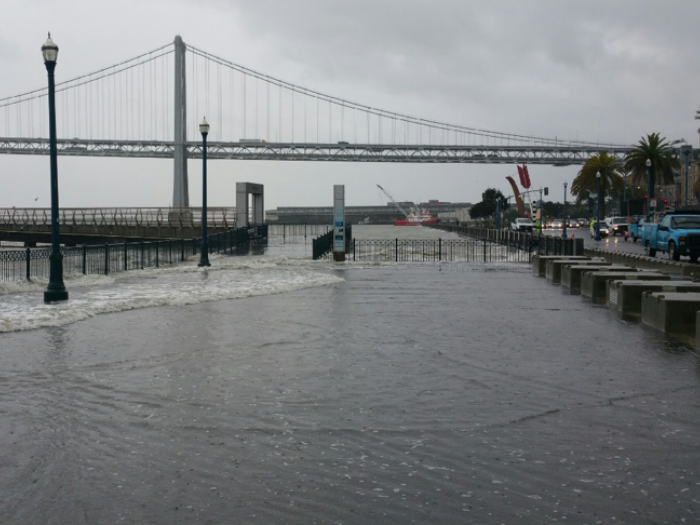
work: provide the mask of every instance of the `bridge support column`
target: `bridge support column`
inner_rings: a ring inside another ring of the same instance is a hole
[[[186,141],[187,141],[186,122],[186,84],[185,55],[186,47],[179,34],[174,41],[174,116],[174,170],[172,206],[176,208],[189,208],[189,200]]]
[[[264,213],[264,185],[246,182],[236,183],[236,227],[238,228],[251,226],[251,222],[250,218],[252,217],[252,224],[255,225],[263,224],[265,220]],[[249,197],[252,193],[252,215],[249,205]]]

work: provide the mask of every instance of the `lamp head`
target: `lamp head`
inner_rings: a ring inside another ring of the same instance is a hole
[[[41,48],[45,63],[46,62],[56,62],[59,48],[51,39],[50,33],[49,32],[47,40]]]
[[[598,171],[596,174],[596,178],[599,179],[601,178],[601,173]]]
[[[202,121],[199,126],[200,132],[204,135],[208,134],[210,126],[205,117],[204,117]]]
[[[651,168],[652,162],[650,159],[647,159],[645,163],[648,169],[650,166]]]

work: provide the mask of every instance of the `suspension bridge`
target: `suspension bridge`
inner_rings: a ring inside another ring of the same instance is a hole
[[[208,159],[422,163],[537,164],[560,166],[583,163],[603,149],[621,161],[631,146],[553,139],[484,130],[406,115],[365,105],[328,95],[263,74],[184,43],[178,35],[174,42],[109,67],[56,84],[58,154],[62,156],[151,158],[174,159],[172,207],[189,208],[187,159],[202,157],[202,144],[196,127],[204,115],[212,125],[207,148]],[[0,155],[49,155],[47,87],[0,99],[0,149]]]

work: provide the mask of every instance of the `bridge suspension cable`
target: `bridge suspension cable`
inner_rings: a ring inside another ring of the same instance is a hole
[[[169,139],[171,134],[169,130],[170,109],[167,105],[172,82],[168,79],[169,63],[165,58],[173,53],[172,45],[168,44],[105,68],[64,81],[56,82],[56,104],[59,115],[59,137],[86,139],[153,139],[155,134],[162,140]],[[0,117],[4,122],[4,129],[6,137],[47,137],[47,96],[48,88],[44,87],[9,97],[0,98]]]
[[[198,143],[199,135],[196,126],[204,115],[212,123],[211,144],[215,155],[216,141],[224,148],[239,144],[274,143],[278,145],[345,145],[364,146],[366,152],[372,152],[372,147],[385,149],[393,145],[404,147],[450,147],[453,154],[464,148],[485,148],[471,156],[472,161],[489,154],[488,149],[532,149],[592,151],[596,149],[620,149],[628,146],[500,132],[426,119],[355,102],[277,78],[235,63],[185,43],[186,57],[186,143]],[[114,65],[58,83],[56,91],[60,140],[76,142],[62,145],[61,153],[99,150],[99,154],[111,154],[105,141],[114,141],[115,155],[121,155],[125,144],[137,142],[148,144],[147,149],[164,156],[175,135],[173,107],[175,100],[174,68],[171,59],[176,50],[171,43]],[[8,140],[1,152],[14,152],[22,138],[35,146],[47,136],[47,88],[43,88],[0,99],[0,132]],[[402,153],[402,158],[412,158],[416,153]],[[101,141],[98,149],[85,147]],[[41,146],[27,152],[43,151]]]
[[[265,83],[265,107],[267,113],[263,119],[270,124],[272,100],[269,93],[271,85],[279,90],[277,114],[280,119],[277,132],[281,134],[283,127],[281,121],[283,111],[289,111],[289,131],[286,142],[299,142],[334,143],[333,136],[334,128],[339,141],[346,141],[346,110],[353,112],[351,133],[354,143],[405,144],[430,144],[473,145],[476,138],[487,140],[478,144],[495,146],[522,145],[573,147],[608,147],[598,143],[576,140],[567,140],[493,131],[415,117],[405,114],[361,104],[322,93],[260,72],[235,63],[187,44],[187,50],[193,55],[243,75],[242,85],[242,130],[244,135],[248,130],[247,77]],[[295,94],[304,96],[303,141],[295,140]],[[314,99],[316,128],[314,140],[309,140],[308,117],[308,99]],[[260,110],[259,97],[261,92],[256,88],[254,106],[256,139],[258,128],[257,116]],[[358,113],[367,126],[363,141],[358,128]],[[267,135],[268,141],[277,142],[285,141],[284,137]],[[321,123],[324,119],[329,127],[326,135],[321,132]],[[287,96],[290,108],[282,108],[282,99]],[[321,110],[327,103],[327,110]],[[334,115],[339,122],[333,122]],[[283,90],[289,94],[283,96]]]

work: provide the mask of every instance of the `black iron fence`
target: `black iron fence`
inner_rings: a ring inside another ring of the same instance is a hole
[[[583,239],[562,239],[558,237],[535,236],[529,233],[501,230],[443,225],[430,225],[435,228],[456,233],[467,238],[455,239],[446,239],[408,240],[401,239],[381,240],[363,240],[353,239],[346,247],[347,258],[356,261],[414,262],[443,261],[480,262],[486,263],[497,262],[522,262],[531,263],[533,254],[552,255],[583,255]],[[332,231],[314,240],[313,251],[313,259],[329,258],[332,250]]]
[[[331,254],[333,250],[333,239],[334,231],[332,227],[329,231],[317,238],[313,239],[312,252],[312,258],[315,260]],[[347,254],[350,250],[351,242],[353,241],[352,236],[352,225],[348,224],[345,230],[345,250]]]
[[[202,242],[201,237],[187,240],[172,240],[96,245],[85,245],[77,247],[62,247],[64,274],[108,274],[116,272],[164,266],[185,260],[200,253]],[[0,281],[13,281],[30,280],[34,278],[48,278],[50,247],[7,250],[0,251]],[[265,244],[268,237],[267,224],[248,228],[242,228],[219,233],[209,236],[209,253],[226,253],[241,252],[252,245]]]
[[[533,254],[546,255],[583,255],[584,243],[583,239],[555,237],[507,230],[459,226],[436,224],[428,227],[456,233],[462,236],[508,246],[516,246],[520,249]]]
[[[328,224],[268,224],[269,237],[281,238],[283,242],[297,243],[302,241],[306,241],[308,237],[316,238],[316,237],[324,234],[333,229],[333,226]]]
[[[531,244],[515,245],[497,244],[486,240],[466,239],[458,239],[404,240],[400,239],[386,240],[353,240],[348,253],[348,258],[354,261],[403,262],[436,262],[443,261],[492,263],[493,262],[531,262],[532,248]]]

